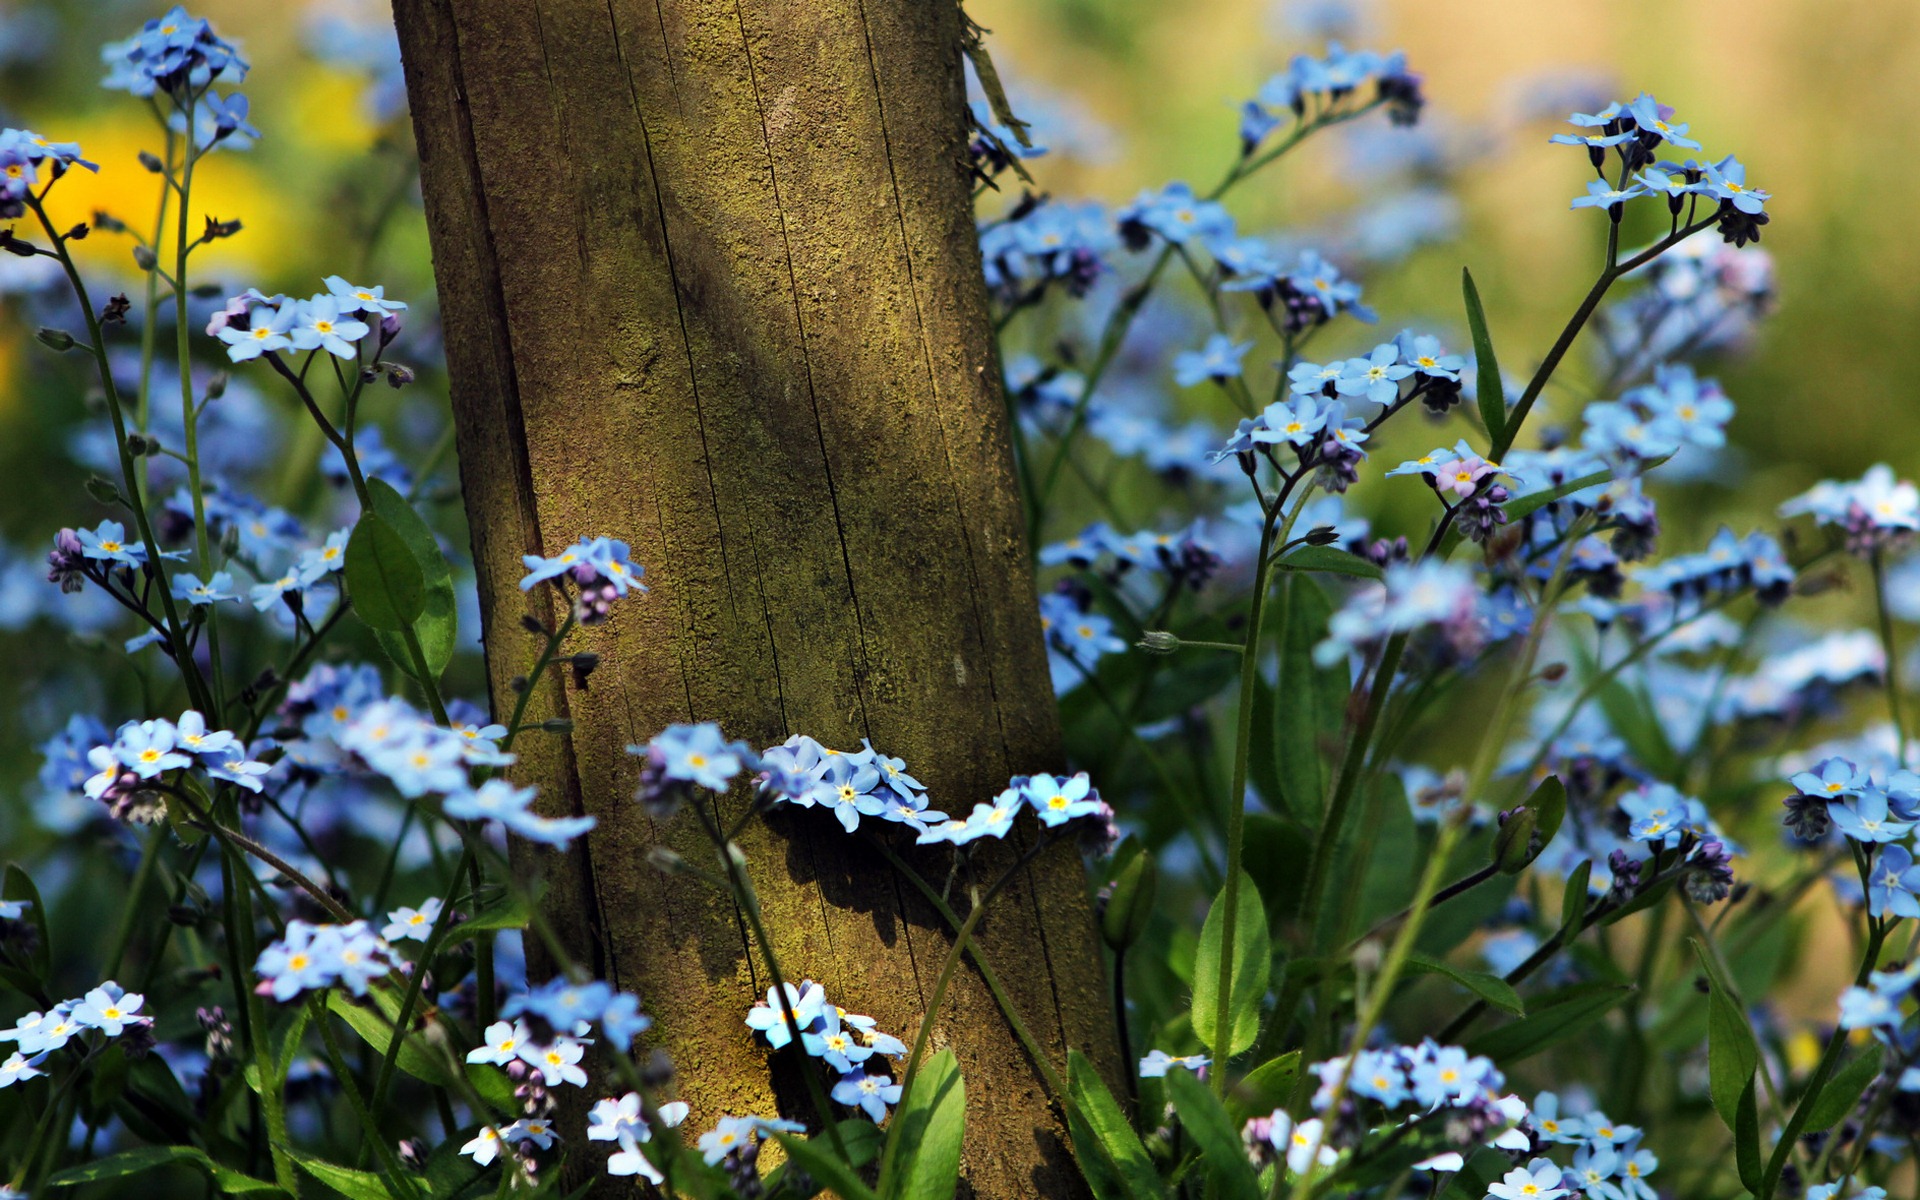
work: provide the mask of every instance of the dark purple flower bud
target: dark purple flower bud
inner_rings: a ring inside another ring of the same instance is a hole
[[[80,591],[84,585],[84,570],[86,561],[81,543],[73,528],[63,528],[55,534],[53,550],[48,553],[49,570],[47,580],[60,584],[62,592],[71,593]]]

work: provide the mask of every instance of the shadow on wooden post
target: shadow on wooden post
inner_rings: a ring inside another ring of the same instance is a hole
[[[675,721],[709,720],[761,747],[800,731],[849,748],[863,736],[907,761],[939,808],[965,813],[1017,773],[1058,768],[1061,756],[968,197],[958,8],[919,0],[797,0],[739,6],[690,0],[396,0],[417,136],[496,705],[530,657],[520,616],[556,617],[516,589],[520,556],[598,534],[630,540],[652,590],[579,639],[605,659],[586,692],[539,680],[533,716],[571,716],[571,736],[529,735],[515,780],[540,785],[546,810],[594,813],[601,826],[570,855],[524,854],[551,882],[549,913],[582,960],[641,997],[675,1063],[694,1133],[724,1114],[811,1113],[775,1088],[741,1018],[769,981],[727,899],[644,864],[656,843],[712,861],[691,821],[656,827],[630,801],[639,763],[623,750]],[[786,973],[821,980],[830,996],[910,1038],[949,942],[944,924],[888,867],[821,813],[793,813],[742,838]],[[1118,1072],[1107,990],[1080,863],[1063,845],[998,900],[980,941],[1056,1066],[1074,1046]],[[935,1042],[956,1049],[970,1096],[965,1181],[979,1197],[1082,1195],[1058,1112],[985,988],[969,968],[951,989]]]

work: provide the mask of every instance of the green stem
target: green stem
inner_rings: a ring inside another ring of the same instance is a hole
[[[1885,658],[1884,676],[1890,718],[1896,734],[1899,764],[1903,767],[1907,765],[1908,734],[1903,714],[1899,675],[1900,671],[1893,621],[1888,603],[1883,551],[1876,546],[1869,558],[1873,578],[1880,636]]]
[[[1238,909],[1244,851],[1245,795],[1250,760],[1256,692],[1259,681],[1259,651],[1265,601],[1272,575],[1275,514],[1269,514],[1263,521],[1256,559],[1256,570],[1242,654],[1233,764],[1226,803],[1226,853],[1222,894],[1221,954],[1214,1026],[1218,1063],[1209,1077],[1216,1095],[1224,1096],[1228,1079],[1226,1064],[1232,1053],[1231,1020],[1232,985],[1236,961]]]
[[[1835,1071],[1848,1037],[1848,1030],[1836,1027],[1830,1036],[1814,1073],[1789,1119],[1765,1167],[1757,1196],[1759,1200],[1771,1200],[1778,1188],[1782,1172],[1811,1113],[1811,1109]],[[1867,945],[1855,981],[1855,986],[1865,986],[1877,962],[1887,929],[1881,922],[1870,920]]]
[[[147,839],[129,889],[113,947],[106,960],[107,965],[106,978],[117,978],[132,937],[137,918],[141,911],[140,902],[149,885],[158,862],[158,853],[169,832],[165,823],[159,823]]]
[[[185,127],[183,164],[179,184],[180,200],[177,213],[175,267],[172,281],[176,335],[176,354],[183,428],[183,458],[187,470],[198,563],[204,579],[210,579],[215,571],[202,488],[197,439],[197,412],[195,407],[188,313],[188,263],[192,244],[189,239],[189,201],[194,171],[198,158],[193,134],[194,98],[190,95],[184,109]],[[206,620],[213,706],[209,717],[219,723],[223,713],[225,693],[217,605],[208,607]]]
[[[453,882],[444,896],[441,908],[422,951],[418,964],[411,974],[394,1022],[396,1032],[390,1039],[377,1074],[370,1107],[376,1117],[384,1113],[387,1096],[390,1089],[400,1048],[411,1025],[414,1011],[419,1002],[425,976],[451,925],[451,918],[456,909],[455,892],[462,876],[476,867],[473,846],[468,841],[453,875]],[[485,1022],[480,1026],[484,1036]],[[490,940],[483,936],[480,941]]]
[[[1717,222],[1716,215],[1685,226],[1623,263],[1614,260],[1615,256],[1610,253],[1608,266],[1603,270],[1544,358],[1508,416],[1501,435],[1494,439],[1488,458],[1498,462],[1511,447],[1522,425],[1547,383],[1589,319],[1614,282],[1651,261],[1680,242]]]
[[[363,1145],[370,1145],[380,1160],[389,1181],[400,1186],[408,1198],[421,1195],[414,1177],[400,1163],[386,1133],[388,1127],[377,1121],[355,1082],[350,1068],[341,1052],[323,996],[316,996],[312,1003],[315,1008],[313,1020],[318,1027],[334,1075],[355,1113],[362,1130]],[[398,1045],[402,1039],[397,1035],[390,1039],[390,1045]]]
[[[992,900],[1020,873],[1054,842],[1052,838],[1042,837],[1030,847],[976,900],[966,918],[957,931],[927,1004],[902,1077],[901,1106],[906,1104],[918,1074],[947,990],[969,945],[971,938]],[[881,1195],[887,1195],[887,1185],[897,1161],[899,1138],[889,1138],[881,1166],[879,1177]]]
[[[163,611],[170,652],[179,669],[192,701],[204,711],[213,712],[211,698],[182,633],[182,626],[166,575],[165,567],[144,500],[141,473],[129,449],[124,408],[108,358],[103,330],[83,279],[66,246],[66,238],[51,223],[40,200],[29,194],[25,201],[52,243],[54,255],[66,274],[87,326],[88,341],[113,425],[127,503],[133,513],[147,559],[146,567],[152,574]]]

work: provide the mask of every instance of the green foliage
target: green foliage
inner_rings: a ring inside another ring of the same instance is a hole
[[[1209,911],[1202,929],[1194,968],[1192,1018],[1194,1030],[1200,1041],[1223,1058],[1251,1047],[1259,1031],[1261,1001],[1265,998],[1272,959],[1272,947],[1264,909],[1254,882],[1243,876],[1237,895],[1234,944],[1230,950],[1224,945],[1226,891],[1222,890]],[[1230,958],[1231,986],[1227,1007],[1229,1026],[1225,1031],[1218,1026],[1219,984],[1224,958]]]
[[[945,1049],[924,1062],[914,1078],[912,1088],[895,1111],[887,1137],[901,1139],[905,1150],[895,1176],[883,1182],[882,1200],[951,1200],[958,1182],[965,1118],[966,1090],[953,1052]]]

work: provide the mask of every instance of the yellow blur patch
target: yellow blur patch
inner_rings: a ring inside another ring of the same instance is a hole
[[[1823,1049],[1822,1044],[1809,1029],[1801,1029],[1787,1039],[1784,1048],[1788,1066],[1791,1073],[1797,1076],[1804,1075],[1815,1069]]]
[[[371,149],[379,134],[379,127],[367,118],[365,97],[368,86],[366,75],[315,65],[303,72],[291,98],[292,117],[288,128],[298,130],[303,144],[326,152],[360,154]]]
[[[49,139],[79,142],[84,156],[100,165],[99,174],[76,168],[55,184],[46,202],[50,217],[63,228],[91,219],[95,210],[104,210],[151,238],[162,185],[160,177],[141,166],[137,158],[143,149],[158,155],[164,150],[164,136],[152,118],[129,115],[60,125],[43,131]],[[287,249],[294,244],[293,223],[286,215],[297,199],[270,186],[242,152],[215,150],[196,164],[189,205],[189,240],[200,236],[207,216],[244,223],[240,234],[195,251],[190,270],[204,278],[206,272],[266,274],[288,259]],[[130,236],[96,234],[72,246],[83,266],[132,273]],[[170,271],[173,265],[173,232],[178,216],[177,205],[170,210],[161,264]]]

